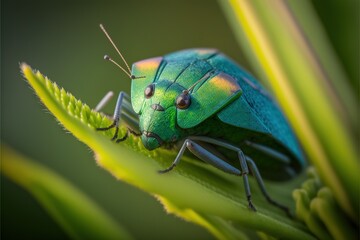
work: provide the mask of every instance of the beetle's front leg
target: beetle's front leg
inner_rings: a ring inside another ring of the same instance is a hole
[[[223,160],[212,153],[208,150],[193,141],[189,140],[187,146],[190,151],[196,156],[205,162],[210,164],[223,171],[235,175],[242,176],[244,183],[245,192],[247,197],[248,206],[251,210],[256,211],[256,209],[252,202],[251,197],[251,193],[248,178],[249,171],[244,153],[239,149],[237,149],[238,156],[239,158],[241,171]]]
[[[189,143],[187,142],[190,140],[186,139],[183,144],[180,150],[179,151],[177,156],[171,165],[171,166],[163,170],[160,170],[157,172],[162,173],[166,173],[170,171],[179,163],[181,158]]]
[[[238,152],[241,167],[241,171],[224,161],[220,158],[209,151],[194,141],[190,139],[186,139],[183,144],[177,156],[170,167],[164,170],[158,171],[161,173],[165,173],[171,171],[179,162],[186,148],[192,153],[199,158],[205,162],[212,165],[221,170],[225,172],[243,177],[244,184],[245,190],[247,197],[248,205],[251,210],[256,211],[256,209],[251,200],[251,195],[250,188],[248,180],[248,173],[249,173],[245,156],[240,149],[234,147]]]
[[[106,127],[96,128],[96,130],[101,131],[105,131],[110,129],[115,128],[115,133],[111,140],[113,141],[117,138],[116,142],[120,142],[123,141],[131,134],[138,136],[142,135],[141,134],[136,132],[132,128],[138,129],[138,121],[136,113],[135,114],[131,108],[129,96],[124,92],[121,91],[119,94],[116,105],[113,117],[113,122],[110,126]],[[118,135],[120,120],[121,117],[128,126],[129,124],[128,130],[124,137],[117,139]],[[105,102],[108,101],[109,97],[108,98],[106,94],[105,98],[98,104],[98,107],[101,103],[101,107],[105,104],[101,102]],[[99,107],[95,108],[99,110]],[[104,100],[106,97],[108,99]]]
[[[188,149],[196,156],[205,162],[210,164],[220,169],[225,172],[232,174],[241,176],[242,172],[238,169],[232,166],[213,154],[209,151],[198,144],[194,141],[190,139],[186,139],[183,144],[177,156],[173,162],[171,166],[166,169],[158,171],[161,173],[165,173],[171,171],[180,161],[181,157],[182,157],[185,150]]]

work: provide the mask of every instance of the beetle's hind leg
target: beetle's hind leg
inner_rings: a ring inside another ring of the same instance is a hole
[[[130,102],[130,97],[126,93],[121,91],[118,96],[118,97],[113,117],[113,122],[110,126],[104,127],[96,128],[97,131],[106,131],[115,128],[115,133],[111,140],[118,142],[124,141],[130,134],[137,136],[142,135],[135,130],[132,129],[138,129],[138,117],[136,113],[132,109]],[[126,134],[122,137],[118,139],[120,119],[124,121],[128,125],[128,129]],[[97,111],[101,109],[111,98],[112,94],[108,93],[99,103],[95,109]]]
[[[179,162],[182,155],[186,148],[190,150],[194,155],[198,157],[204,161],[225,172],[243,177],[245,191],[248,201],[248,205],[250,209],[256,211],[256,209],[252,202],[251,198],[251,194],[250,187],[248,180],[249,168],[254,176],[264,196],[268,202],[277,207],[285,211],[288,216],[292,217],[289,208],[273,200],[267,192],[261,176],[258,170],[254,161],[249,157],[245,155],[239,147],[233,145],[221,140],[216,139],[203,136],[191,136],[187,139],[186,139],[178,155],[172,165],[168,168],[160,172],[167,172],[173,169]],[[215,155],[210,151],[197,143],[198,141],[205,142],[210,144],[228,149],[232,151],[237,152],[240,165],[240,170],[234,167],[219,157]]]
[[[251,198],[251,194],[250,187],[248,179],[249,169],[247,163],[246,158],[243,152],[240,149],[237,151],[240,163],[240,167],[242,171],[242,175],[244,183],[244,187],[247,198],[249,208],[252,210],[256,211],[256,209],[252,202]]]
[[[173,162],[171,166],[164,170],[158,171],[161,173],[165,173],[170,171],[179,163],[182,156],[186,148],[192,153],[199,158],[205,162],[212,165],[217,168],[225,172],[243,177],[244,185],[248,203],[249,208],[254,211],[257,211],[251,200],[251,195],[250,186],[248,180],[248,176],[249,171],[247,166],[246,159],[244,155],[240,149],[229,144],[213,139],[205,137],[197,137],[191,137],[194,139],[186,139],[183,144],[177,156]],[[241,171],[223,160],[207,149],[194,141],[195,139],[203,142],[207,142],[213,144],[227,147],[231,150],[237,151],[240,159]]]
[[[283,205],[272,199],[266,190],[265,186],[259,171],[255,163],[250,157],[246,156],[245,157],[249,167],[255,178],[262,193],[265,197],[268,202],[273,205],[281,209],[286,212],[287,215],[291,218],[293,218],[293,216],[290,211],[290,210],[287,206]]]

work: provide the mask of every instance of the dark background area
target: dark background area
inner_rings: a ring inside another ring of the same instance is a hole
[[[67,179],[84,192],[130,232],[137,239],[212,239],[211,235],[201,228],[165,213],[160,203],[146,193],[114,179],[110,174],[97,166],[90,150],[62,128],[39,101],[22,77],[19,70],[19,62],[25,62],[41,72],[93,108],[109,89],[116,93],[121,90],[130,91],[130,81],[125,74],[111,64],[103,60],[103,55],[108,54],[119,62],[122,62],[99,28],[99,23],[103,23],[129,63],[186,48],[203,47],[217,48],[250,70],[217,2],[212,0],[192,1],[103,1],[96,2],[80,1],[40,1],[2,0],[1,5],[1,141],[11,146],[21,153],[43,164]],[[65,239],[68,237],[31,196],[13,183],[1,177],[1,239]],[[359,70],[359,30],[358,1],[336,1],[317,1],[315,5],[348,75],[353,87],[358,90]],[[112,114],[115,103],[115,98],[104,111]]]

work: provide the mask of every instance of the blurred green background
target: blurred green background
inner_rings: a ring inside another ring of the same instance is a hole
[[[146,58],[162,55],[180,49],[198,47],[210,47],[217,48],[248,68],[234,37],[217,2],[213,0],[183,1],[100,1],[96,2],[80,1],[20,1],[2,0],[1,5],[1,140],[22,153],[55,171],[70,181],[94,200],[129,231],[137,239],[213,239],[211,235],[201,228],[167,214],[153,197],[117,180],[96,165],[91,151],[62,128],[40,103],[20,74],[19,63],[25,61],[71,92],[93,108],[108,90],[112,90],[116,93],[121,90],[130,91],[130,81],[126,75],[110,63],[104,62],[103,55],[108,54],[119,62],[117,54],[98,27],[99,23],[103,23],[129,63]],[[40,239],[44,238],[63,239],[68,237],[28,193],[2,177],[1,182],[1,238],[6,239]],[[358,42],[359,32],[358,0],[343,1],[331,1],[318,1],[314,3],[347,73],[354,89],[358,89],[359,83],[359,46]],[[112,114],[115,103],[115,98],[104,111]]]

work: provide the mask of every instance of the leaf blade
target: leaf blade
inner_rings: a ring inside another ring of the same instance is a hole
[[[1,173],[24,188],[26,190],[32,194],[62,228],[74,239],[132,239],[132,237],[108,215],[86,196],[64,179],[45,167],[32,161],[27,159],[5,145],[1,145],[2,152],[1,153]]]

